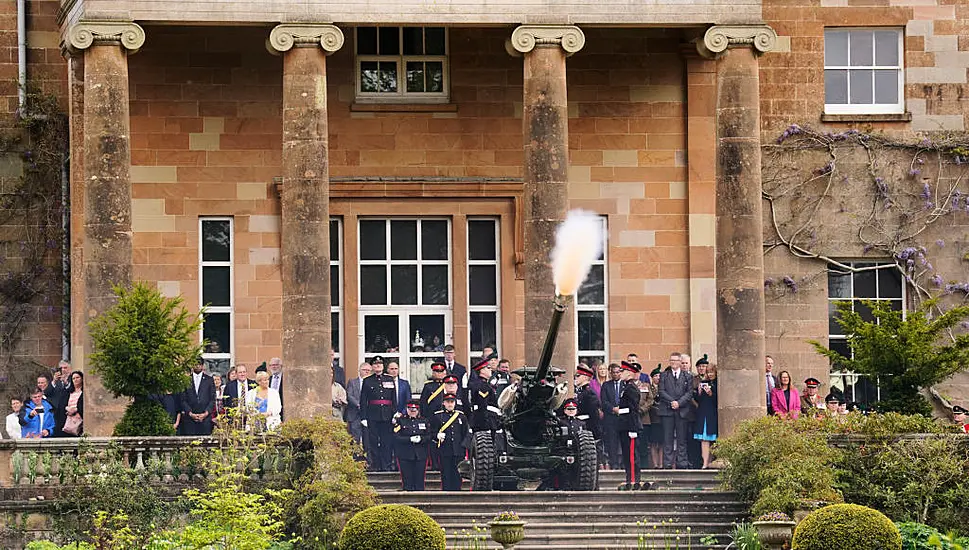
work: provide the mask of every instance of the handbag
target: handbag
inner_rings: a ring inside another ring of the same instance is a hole
[[[75,414],[67,417],[63,428],[62,429],[63,432],[76,436],[80,433],[83,422],[83,420],[80,415]]]

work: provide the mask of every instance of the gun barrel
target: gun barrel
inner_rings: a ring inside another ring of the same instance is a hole
[[[554,307],[548,331],[545,340],[541,357],[540,358],[535,375],[535,381],[544,379],[548,374],[561,320],[568,306],[567,297],[556,294],[553,304]]]

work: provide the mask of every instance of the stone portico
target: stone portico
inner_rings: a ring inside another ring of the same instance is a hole
[[[606,359],[637,351],[647,368],[675,349],[710,354],[726,380],[720,406],[725,432],[742,419],[763,414],[762,367],[765,352],[759,119],[758,57],[772,48],[776,37],[760,18],[759,2],[670,6],[619,13],[609,1],[561,7],[561,14],[531,15],[529,1],[502,5],[487,13],[432,13],[407,1],[391,14],[354,5],[319,6],[319,13],[279,14],[266,2],[252,2],[249,10],[209,12],[202,2],[179,2],[168,10],[156,2],[78,1],[64,11],[63,36],[71,55],[72,152],[83,153],[83,165],[72,165],[73,226],[73,362],[80,368],[90,349],[86,323],[111,304],[111,285],[137,279],[155,281],[165,293],[183,295],[189,308],[201,307],[199,220],[211,215],[233,220],[232,361],[252,365],[280,354],[286,366],[285,399],[290,416],[307,416],[325,411],[329,402],[331,333],[339,333],[340,359],[351,375],[366,353],[356,341],[365,324],[357,264],[364,265],[359,221],[378,216],[436,216],[449,219],[449,328],[461,362],[470,354],[469,317],[477,311],[469,278],[480,262],[467,255],[468,220],[496,218],[497,328],[502,354],[516,364],[537,360],[551,309],[552,284],[547,261],[556,226],[571,207],[589,208],[606,216],[609,244],[605,261]],[[441,25],[448,28],[449,99],[445,102],[367,103],[354,98],[354,27],[378,25]],[[106,436],[122,408],[91,380],[88,431]],[[559,335],[555,364],[574,366],[580,329],[574,308]],[[342,291],[331,294],[331,268],[338,266]]]

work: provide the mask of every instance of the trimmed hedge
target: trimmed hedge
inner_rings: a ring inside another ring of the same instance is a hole
[[[443,530],[439,524],[421,510],[405,505],[378,505],[366,509],[354,515],[346,525],[340,537],[339,546],[341,550],[445,550],[446,538]]]
[[[882,513],[867,507],[851,504],[837,504],[824,507],[811,513],[795,528],[791,550],[902,550],[902,542],[898,527]]]

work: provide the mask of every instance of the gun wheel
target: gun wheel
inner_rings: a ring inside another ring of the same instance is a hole
[[[495,469],[495,449],[492,433],[487,430],[473,433],[473,441],[471,453],[471,463],[470,482],[472,491],[492,491]]]
[[[576,461],[573,472],[574,477],[573,490],[582,491],[592,491],[596,490],[598,483],[598,454],[594,437],[592,433],[588,431],[579,431],[576,452]]]

